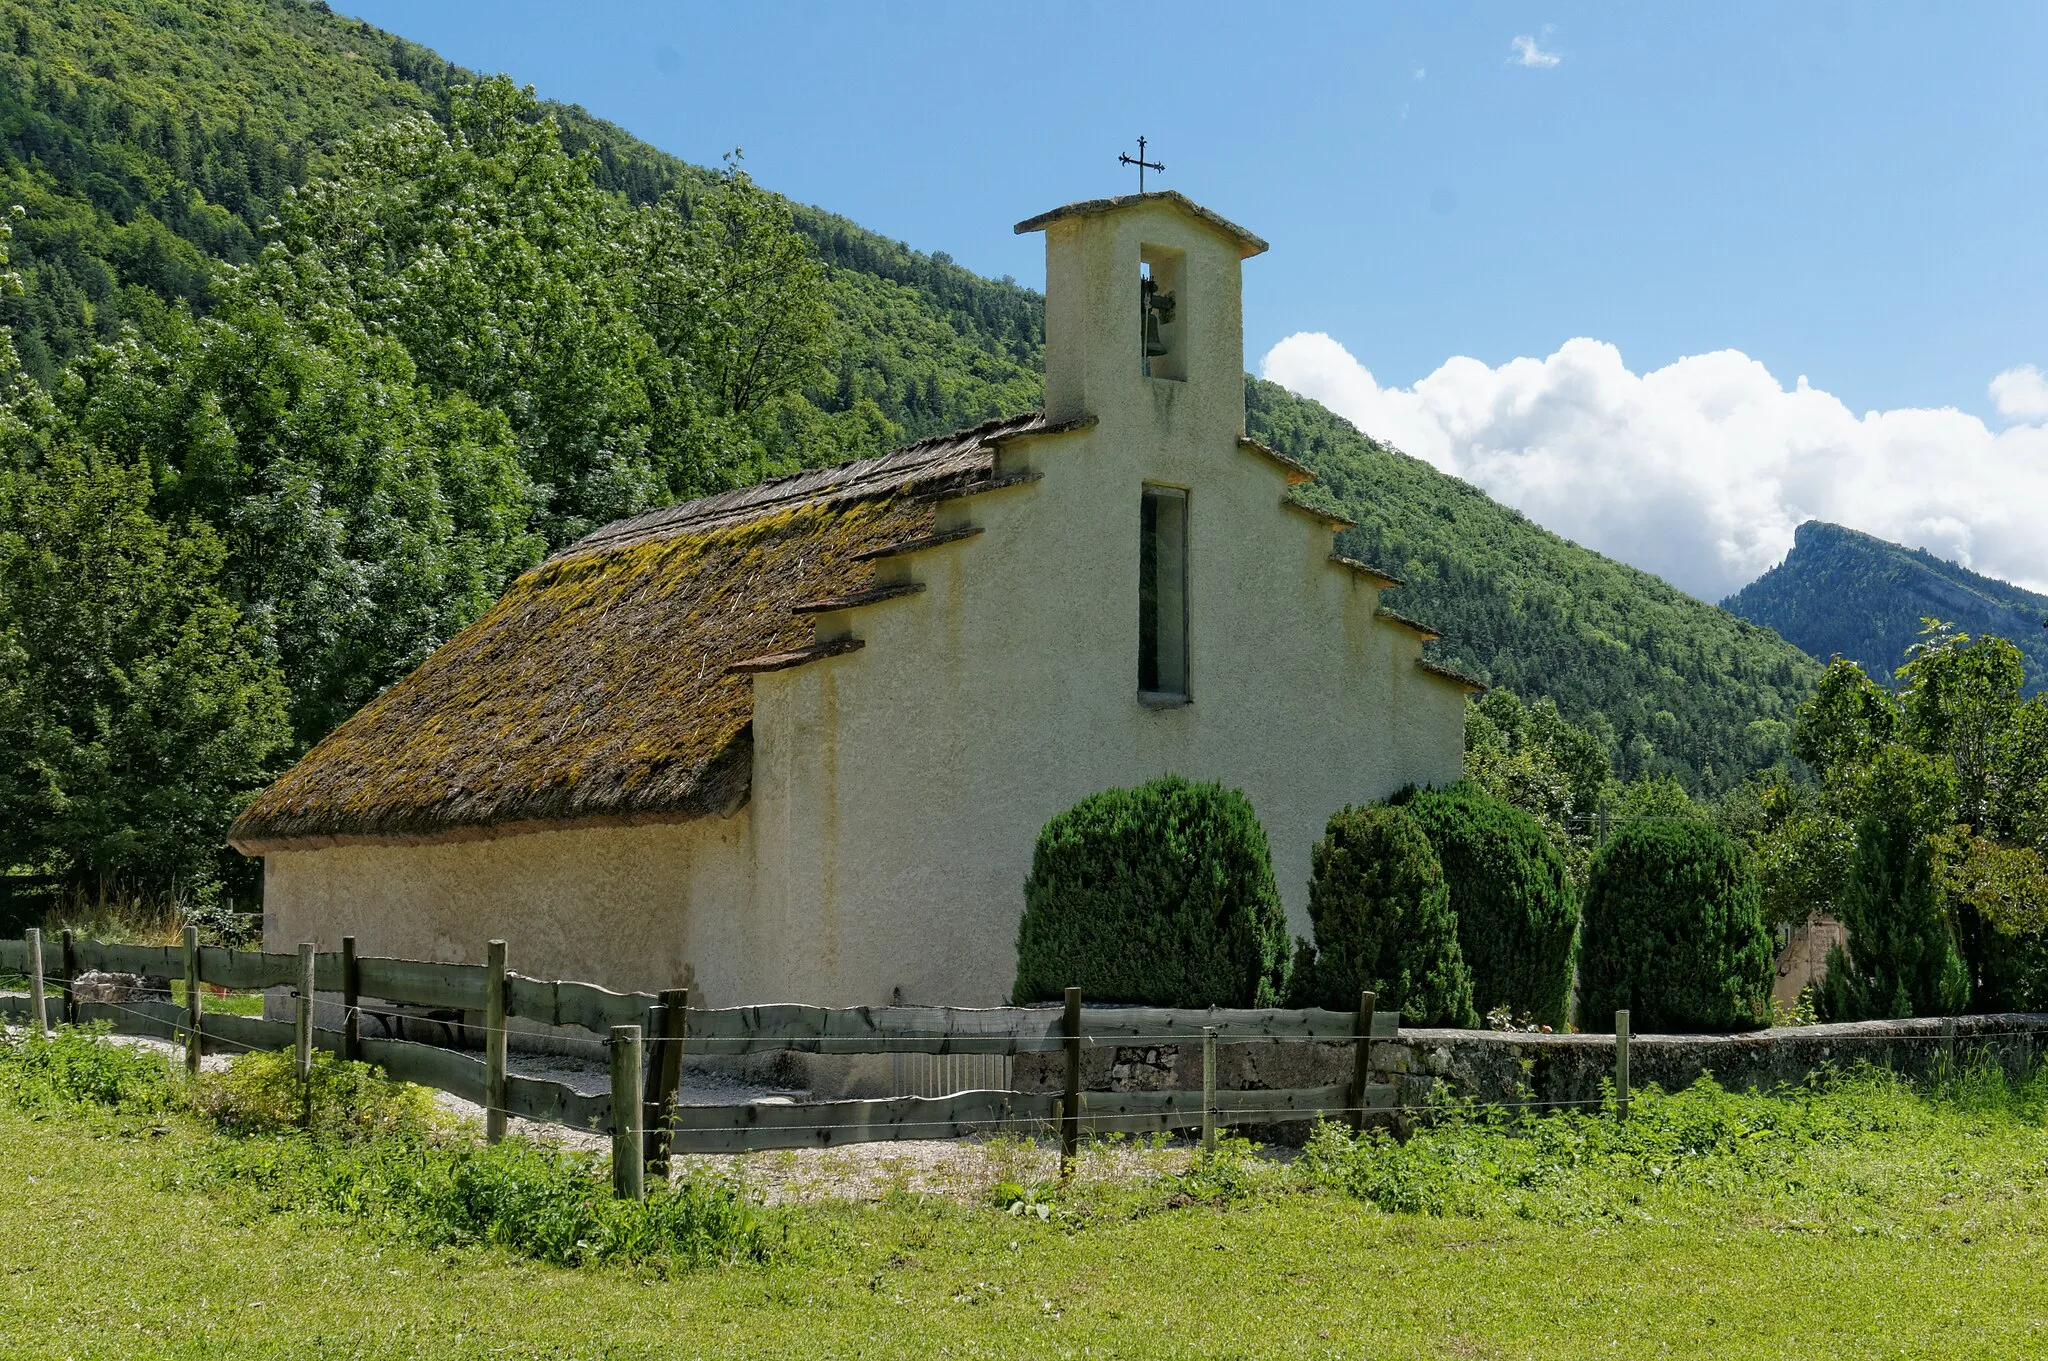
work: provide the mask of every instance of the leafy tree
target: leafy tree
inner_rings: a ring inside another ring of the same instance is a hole
[[[1472,975],[1475,1003],[1482,1011],[1505,1005],[1511,1013],[1562,1028],[1568,1017],[1579,902],[1567,863],[1534,818],[1462,781],[1443,790],[1406,791],[1395,799],[1427,834],[1442,864],[1461,951]]]
[[[680,444],[667,424],[687,416],[685,409],[655,410],[650,387],[661,362],[634,312],[628,210],[596,185],[594,159],[567,153],[557,128],[530,93],[501,76],[453,93],[447,129],[423,116],[357,134],[337,157],[336,173],[286,197],[277,240],[248,271],[223,285],[229,298],[298,316],[325,310],[349,314],[368,331],[397,341],[430,391],[465,396],[506,416],[528,473],[543,491],[554,542],[698,484],[687,467],[657,467],[656,449]]]
[[[1762,922],[1757,887],[1739,846],[1703,820],[1650,818],[1620,827],[1596,854],[1584,909],[1579,966],[1581,1024],[1593,1029],[1608,1025],[1614,1012],[1626,1008],[1637,1031],[1724,1031],[1768,1025],[1773,965],[1771,942]]]
[[[1578,878],[1582,878],[1592,840],[1593,819],[1611,775],[1604,744],[1592,733],[1566,721],[1547,698],[1528,705],[1509,691],[1495,688],[1467,705],[1465,739],[1465,778],[1492,797],[1525,812],[1537,821]]]
[[[1938,886],[1941,838],[1956,799],[1956,782],[1948,762],[1893,743],[1881,749],[1858,775],[1855,850],[1848,887],[1840,902],[1851,950],[1832,949],[1818,999],[1820,1012],[1830,1019],[1851,1020],[1959,1013],[1970,1002],[1970,978]]]
[[[213,585],[224,555],[219,539],[206,528],[177,529],[150,516],[147,470],[66,447],[46,456],[33,471],[0,471],[0,864],[56,872],[75,888],[101,897],[132,892],[173,895],[216,874],[222,828],[265,774],[267,759],[288,740],[284,688],[253,631]]]
[[[1802,834],[1816,852],[1799,871],[1816,889],[1812,907],[1838,914],[1851,931],[1845,972],[1822,999],[1836,1016],[1949,1013],[1969,1003],[2001,1008],[2041,990],[2023,978],[2034,966],[2019,961],[2048,957],[2030,901],[2048,871],[2038,831],[2048,799],[2040,737],[2048,732],[2048,701],[2021,699],[2025,673],[2017,650],[2003,638],[1973,638],[1930,619],[1897,676],[1902,686],[1896,697],[1875,685],[1852,663],[1837,660],[1802,711],[1795,740],[1800,754],[1822,773],[1822,797],[1806,828],[1791,822],[1774,836],[1782,843]],[[1854,828],[1847,874],[1820,852],[1839,845],[1841,826]],[[1777,858],[1788,861],[1795,847],[1781,843]]]
[[[1375,991],[1379,1007],[1398,1011],[1412,1025],[1477,1026],[1472,976],[1463,956],[1442,864],[1421,825],[1402,808],[1375,805],[1341,810],[1331,817],[1324,838],[1313,848],[1309,906],[1315,940],[1299,942],[1292,999],[1296,1005],[1352,1009],[1363,991]]]
[[[1182,1007],[1276,1005],[1286,986],[1288,959],[1285,917],[1273,879],[1265,832],[1240,791],[1166,775],[1134,789],[1112,789],[1091,796],[1047,822],[1036,843],[1018,937],[1017,1004],[1058,998],[1072,985],[1094,1000]]]
[[[293,728],[303,747],[421,662],[432,648],[489,606],[510,577],[539,558],[542,541],[528,529],[535,498],[503,418],[457,395],[437,400],[418,385],[408,356],[393,340],[373,336],[344,311],[317,308],[305,324],[292,323],[275,305],[251,304],[172,328],[160,348],[131,339],[99,350],[66,387],[64,404],[82,437],[153,470],[159,515],[212,526],[227,549],[218,584],[261,632],[291,688]]]
[[[1658,818],[1703,819],[1705,814],[1673,776],[1663,775],[1643,778],[1610,787],[1605,802],[1604,810],[1611,825],[1621,825],[1631,822]]]
[[[689,204],[674,194],[642,218],[639,268],[641,314],[662,355],[687,359],[695,383],[720,416],[744,416],[815,381],[839,347],[838,324],[827,297],[825,270],[806,240],[796,232],[788,205],[756,186],[734,152],[711,190]]]
[[[1741,792],[1747,797],[1725,799],[1715,808],[1715,823],[1725,832],[1747,843],[1760,888],[1765,923],[1774,928],[1794,928],[1822,914],[1841,919],[1840,896],[1850,879],[1856,844],[1853,825],[1813,782],[1792,780],[1782,768],[1752,779]]]

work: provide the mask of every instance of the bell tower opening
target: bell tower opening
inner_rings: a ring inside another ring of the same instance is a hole
[[[1184,382],[1187,375],[1187,327],[1186,300],[1184,296],[1185,251],[1149,243],[1140,246],[1139,312],[1141,372],[1148,377]]]

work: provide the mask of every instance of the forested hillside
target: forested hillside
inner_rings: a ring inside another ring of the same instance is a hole
[[[1995,634],[2013,641],[2025,663],[2025,693],[2038,693],[2048,684],[2048,597],[1974,572],[1921,550],[1910,549],[1851,529],[1821,521],[1808,521],[1797,528],[1794,548],[1783,562],[1722,603],[1728,611],[1773,629],[1817,659],[1838,655],[1854,661],[1870,676],[1887,679],[1921,634],[1925,617],[1942,620],[1971,635]]]
[[[478,78],[413,43],[298,0],[0,0],[0,193],[27,211],[15,224],[14,267],[25,287],[0,307],[26,368],[47,384],[64,361],[131,322],[147,328],[167,301],[209,306],[214,262],[245,263],[255,257],[263,222],[278,211],[288,188],[330,170],[346,136],[422,112],[446,122],[453,90]],[[1043,300],[1013,283],[991,281],[863,230],[836,215],[798,206],[794,220],[832,269],[828,298],[856,338],[804,394],[813,406],[836,413],[870,398],[891,423],[887,434],[911,438],[1030,408],[1037,400]],[[642,206],[675,194],[688,205],[707,191],[715,174],[661,153],[578,108],[544,102],[570,152],[588,151],[596,185]]]
[[[692,168],[575,109],[546,104],[503,78],[481,80],[400,39],[292,0],[122,0],[109,4],[0,2],[0,204],[10,208],[0,334],[0,874],[33,872],[89,892],[238,893],[218,832],[255,787],[486,607],[513,575],[596,522],[797,467],[878,452],[901,440],[1032,408],[1039,400],[1043,300],[765,192],[738,165]],[[1784,755],[1791,707],[1817,668],[1774,636],[1556,538],[1455,480],[1374,443],[1314,403],[1253,383],[1250,430],[1322,472],[1318,494],[1361,523],[1346,550],[1410,577],[1400,604],[1450,631],[1443,657],[1590,726],[1623,775],[1667,773],[1709,791]]]

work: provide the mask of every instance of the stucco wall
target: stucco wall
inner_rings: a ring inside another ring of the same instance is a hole
[[[753,855],[751,817],[745,810],[731,818],[708,817],[682,823],[566,830],[422,845],[345,845],[316,850],[273,852],[265,857],[265,948],[287,952],[305,939],[328,951],[352,933],[362,954],[481,964],[489,938],[505,938],[511,969],[534,977],[583,979],[626,991],[695,985],[693,960],[718,960],[714,983],[692,996],[698,1005],[728,1005],[751,999],[772,980],[740,972],[735,961],[768,958],[783,942],[759,939],[748,911]]]
[[[1236,243],[1163,206],[1058,224],[1049,249],[1048,333],[1068,361],[1053,360],[1048,410],[1097,416],[1093,429],[1018,444],[1005,461],[1043,475],[1038,482],[957,502],[946,513],[985,532],[909,561],[925,591],[821,621],[867,640],[859,653],[756,679],[754,810],[760,835],[759,912],[790,938],[814,943],[790,963],[791,994],[826,1004],[1001,1001],[1013,977],[1016,928],[1034,835],[1047,818],[1090,792],[1171,771],[1243,787],[1263,819],[1293,929],[1305,934],[1309,851],[1333,809],[1415,783],[1449,782],[1461,770],[1464,697],[1460,687],[1418,669],[1419,639],[1375,616],[1377,589],[1330,558],[1333,531],[1317,519],[1283,507],[1285,472],[1241,447],[1242,390]],[[1146,481],[1190,488],[1190,705],[1147,708],[1137,696],[1139,502]],[[1185,382],[1145,378],[1138,373],[1136,283],[1141,243],[1185,249],[1187,280],[1179,311],[1192,348]]]

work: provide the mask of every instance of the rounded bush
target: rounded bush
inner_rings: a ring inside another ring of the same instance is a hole
[[[1512,1014],[1561,1028],[1568,1018],[1574,950],[1578,931],[1579,901],[1566,861],[1535,818],[1462,780],[1448,788],[1405,792],[1395,800],[1427,835],[1441,862],[1462,953],[1472,976],[1475,1006],[1482,1012],[1505,1006]]]
[[[1036,843],[1018,941],[1018,970],[1012,997],[1019,1004],[1059,998],[1072,985],[1091,1000],[1182,1007],[1278,1005],[1288,965],[1285,915],[1275,887],[1266,835],[1248,800],[1238,791],[1168,775],[1134,789],[1114,789],[1093,795],[1047,822]]]
[[[1688,819],[1648,819],[1623,826],[1596,854],[1585,904],[1580,951],[1580,1023],[1586,1030],[1609,1030],[1615,1010],[1628,1009],[1635,1032],[1731,1031],[1768,1025],[1774,954],[1762,917],[1759,890],[1740,847],[1709,824]]]
[[[1401,808],[1377,806],[1343,809],[1330,818],[1324,838],[1313,848],[1309,908],[1315,935],[1312,949],[1305,941],[1296,966],[1302,975],[1292,996],[1298,1004],[1348,1010],[1357,1006],[1361,991],[1375,991],[1379,1010],[1398,1010],[1409,1025],[1476,1026],[1471,976],[1461,951],[1442,866],[1423,828]]]

